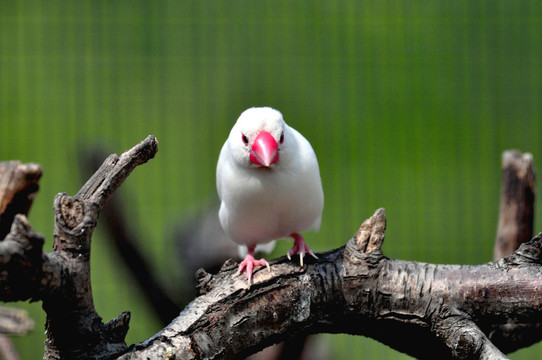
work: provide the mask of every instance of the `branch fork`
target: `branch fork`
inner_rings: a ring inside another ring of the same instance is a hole
[[[243,276],[234,276],[238,265],[229,259],[215,276],[202,270],[197,273],[198,296],[166,327],[148,340],[128,348],[124,341],[131,315],[127,311],[105,324],[94,309],[90,279],[90,253],[92,233],[104,204],[137,165],[144,163],[155,155],[158,143],[152,135],[120,156],[111,155],[74,197],[62,193],[55,197],[54,252],[43,253],[43,237],[35,233],[24,215],[16,215],[9,235],[0,244],[0,298],[6,301],[41,300],[47,314],[45,359],[77,358],[82,359],[136,359],[159,358],[193,359],[242,358],[286,338],[322,332],[362,335],[376,339],[396,349],[421,359],[435,358],[452,359],[506,359],[504,354],[541,340],[542,306],[542,233],[510,255],[498,261],[475,266],[439,265],[385,258],[382,249],[386,226],[385,209],[378,209],[360,228],[344,247],[320,254],[318,259],[309,259],[303,268],[283,257],[270,262],[271,271],[255,271],[252,287],[248,290]],[[423,339],[422,346],[411,339]]]
[[[63,192],[55,197],[53,210],[55,214],[53,253],[43,253],[43,237],[35,233],[24,215],[16,215],[10,232],[0,244],[0,296],[4,301],[31,300],[41,300],[47,315],[46,326],[45,359],[63,359],[67,358],[90,359],[108,359],[126,352],[127,348],[124,340],[128,329],[130,313],[125,311],[116,318],[105,324],[94,308],[90,278],[90,254],[92,234],[100,211],[108,199],[137,165],[142,164],[153,158],[157,151],[158,142],[154,136],[149,136],[143,141],[120,156],[111,155],[73,198]]]

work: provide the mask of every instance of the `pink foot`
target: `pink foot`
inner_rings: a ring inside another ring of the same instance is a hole
[[[304,239],[301,235],[297,233],[294,233],[290,235],[294,240],[294,244],[292,248],[287,252],[287,256],[289,260],[291,260],[291,256],[298,253],[300,257],[300,265],[303,266],[303,259],[305,255],[306,252],[315,258],[318,259],[318,258],[314,253],[307,245]]]
[[[253,270],[255,266],[266,266],[270,271],[270,267],[268,263],[265,259],[255,260],[254,256],[255,250],[255,246],[248,246],[248,253],[245,257],[243,261],[239,265],[237,275],[241,273],[245,270],[247,275],[248,283],[248,289],[251,285],[252,274],[253,276]]]

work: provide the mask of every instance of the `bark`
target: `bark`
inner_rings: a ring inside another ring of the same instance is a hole
[[[494,251],[494,259],[497,260],[510,254],[518,248],[520,244],[531,239],[533,234],[534,210],[535,186],[535,174],[532,154],[528,153],[522,154],[516,150],[503,151],[502,162],[502,183],[500,203],[499,220],[497,236]]]
[[[102,210],[101,219],[111,242],[118,255],[126,266],[150,307],[165,327],[195,296],[193,285],[194,275],[199,268],[203,268],[212,273],[218,272],[225,260],[238,256],[238,246],[227,237],[221,226],[217,215],[219,206],[214,202],[198,214],[183,218],[175,228],[174,237],[183,276],[187,280],[177,285],[174,296],[165,290],[169,287],[162,282],[146,259],[141,248],[137,224],[128,217],[121,192],[117,191],[109,200]],[[247,358],[251,360],[272,359],[328,359],[329,355],[326,350],[315,346],[306,346],[307,336],[300,336],[270,347]],[[80,152],[80,167],[85,178],[98,168],[106,154],[99,146]]]
[[[533,323],[540,321],[541,313],[542,270],[540,266],[542,239],[540,235],[503,260],[477,266],[439,265],[390,259],[385,257],[381,251],[385,226],[385,211],[380,209],[364,223],[356,235],[345,247],[323,254],[303,268],[283,258],[270,262],[272,272],[262,269],[256,272],[253,285],[248,290],[243,276],[235,276],[237,263],[227,262],[217,276],[200,271],[198,287],[201,293],[171,324],[152,338],[134,347],[119,359],[139,359],[165,357],[180,359],[240,358],[283,339],[301,334],[325,332],[368,336],[417,358],[486,359],[500,359],[507,358],[497,347],[508,342],[507,333],[490,334],[498,342],[494,344],[483,330],[512,322]],[[519,348],[527,344],[523,342],[515,345]]]
[[[136,223],[130,220],[122,200],[121,193],[117,191],[103,208],[101,218],[105,226],[103,228],[108,235],[119,257],[130,272],[149,306],[164,325],[168,324],[182,309],[174,300],[166,290],[167,287],[162,285],[152,266],[145,257],[139,245],[141,241]],[[104,152],[98,148],[80,153],[81,164],[80,168],[86,176],[99,167],[104,156]],[[193,296],[190,297],[187,296],[186,305]]]
[[[0,162],[0,240],[5,238],[9,231],[12,223],[16,214],[28,214],[34,198],[39,188],[38,183],[43,171],[40,165],[31,163],[23,164],[18,161],[9,161],[5,162]],[[34,323],[28,316],[27,312],[23,310],[12,308],[0,307],[0,354],[3,359],[19,359],[18,354],[9,337],[3,334],[13,334],[22,335],[33,329]]]
[[[4,334],[23,335],[25,334],[34,328],[34,322],[28,315],[27,311],[19,309],[12,307],[0,306],[0,334]]]
[[[521,245],[518,250],[501,260],[474,266],[428,264],[387,258],[381,251],[386,225],[385,209],[379,209],[343,247],[319,255],[319,259],[308,259],[304,267],[283,257],[270,262],[271,270],[259,269],[255,272],[252,286],[248,289],[245,276],[237,274],[237,264],[229,259],[215,276],[200,270],[197,274],[197,297],[166,327],[148,340],[128,348],[124,342],[130,314],[125,312],[105,325],[93,307],[89,267],[91,236],[100,211],[107,200],[135,167],[153,157],[157,150],[157,140],[152,136],[120,156],[111,155],[75,196],[60,193],[54,200],[55,222],[53,253],[42,252],[43,237],[34,232],[24,215],[16,215],[10,233],[0,244],[0,300],[41,300],[47,314],[45,359],[98,359],[232,359],[244,357],[285,339],[325,332],[368,336],[417,358],[472,359],[505,359],[504,353],[518,349],[539,340],[539,331],[533,331],[542,321],[542,234]]]
[[[20,357],[10,338],[3,334],[0,334],[0,358],[4,360],[20,360]]]
[[[517,150],[507,150],[502,153],[502,180],[498,228],[494,251],[494,260],[498,260],[514,252],[521,244],[530,240],[533,233],[535,190],[535,171],[533,158],[530,153],[522,153]],[[516,322],[498,326],[501,329],[491,329],[487,331],[491,334],[500,334],[504,332],[511,335],[507,346],[502,344],[501,348],[505,351],[511,346],[513,350],[514,344],[527,340],[532,343],[542,340],[542,327],[540,323],[521,324]],[[501,330],[496,332],[492,330]]]
[[[0,239],[4,239],[9,232],[11,225],[16,214],[27,214],[34,198],[38,190],[38,183],[43,171],[40,165],[31,163],[23,164],[18,161],[0,162]]]
[[[24,215],[16,215],[9,234],[0,244],[0,298],[4,301],[41,300],[47,316],[46,325],[45,359],[102,359],[111,358],[126,351],[126,345],[124,341],[131,313],[125,312],[105,324],[94,309],[90,279],[90,261],[91,239],[98,215],[107,200],[137,165],[144,163],[153,157],[157,150],[157,142],[154,136],[150,136],[142,142],[120,156],[110,155],[98,170],[74,197],[62,193],[57,195],[54,200],[55,225],[54,230],[54,250],[51,254],[42,252],[43,237],[33,231],[29,223]]]

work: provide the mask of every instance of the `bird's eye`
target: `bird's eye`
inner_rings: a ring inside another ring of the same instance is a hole
[[[282,144],[284,141],[284,133],[282,132],[280,137],[279,142]]]
[[[247,139],[246,135],[242,134],[242,140],[245,145],[248,145],[248,137]]]

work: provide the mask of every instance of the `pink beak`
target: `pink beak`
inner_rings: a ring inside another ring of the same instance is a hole
[[[278,146],[277,142],[271,134],[265,131],[261,131],[256,137],[252,146],[252,150],[250,153],[250,161],[255,164],[261,166],[268,167],[273,164],[279,159]]]

